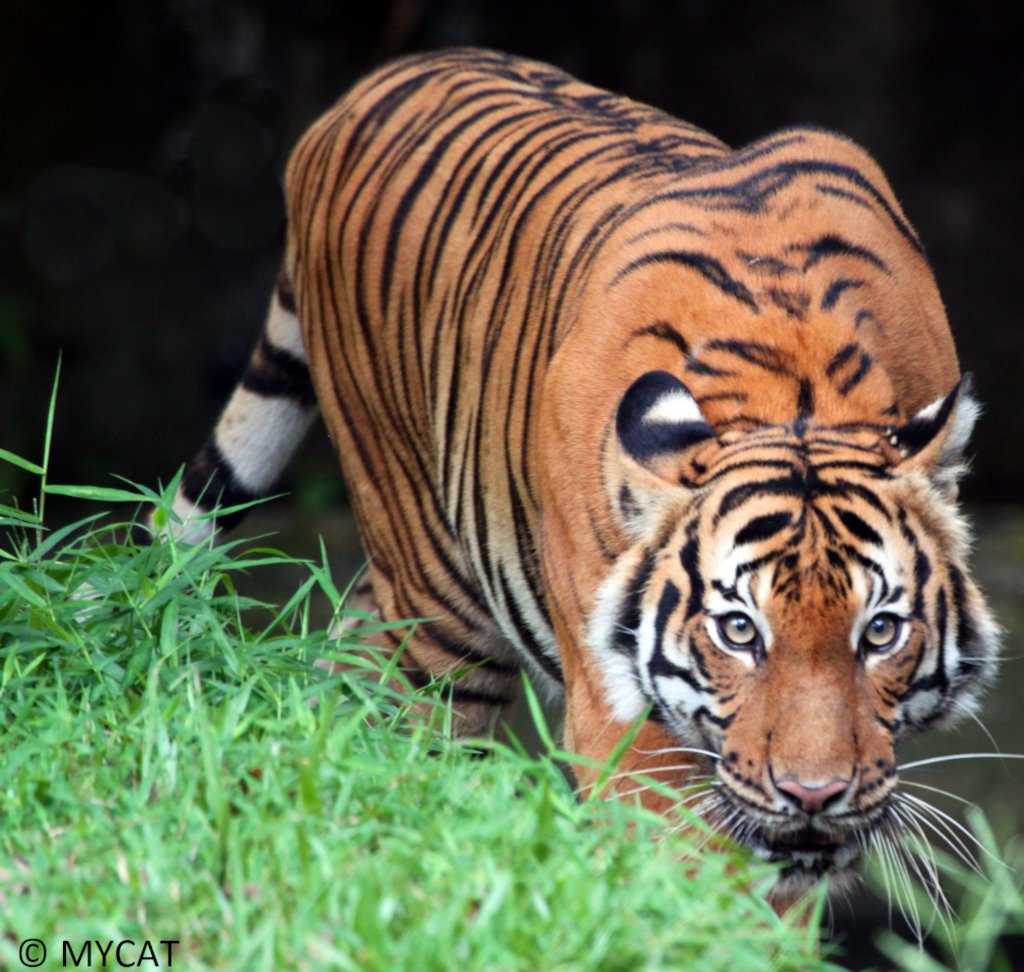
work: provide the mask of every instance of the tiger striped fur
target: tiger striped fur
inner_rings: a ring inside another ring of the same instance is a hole
[[[403,657],[415,680],[469,668],[451,690],[466,734],[485,731],[514,698],[522,665],[566,694],[566,745],[599,764],[646,713],[618,772],[647,772],[683,793],[692,774],[712,777],[708,818],[767,857],[791,862],[783,885],[792,890],[849,866],[883,816],[897,782],[893,746],[910,732],[969,712],[996,667],[997,629],[967,569],[967,529],[954,501],[961,457],[977,413],[969,380],[962,379],[943,307],[920,242],[873,159],[847,139],[812,127],[784,130],[736,151],[691,125],[536,63],[481,50],[455,50],[398,60],[361,82],[303,136],[287,167],[289,232],[285,262],[264,336],[212,439],[188,469],[175,510],[186,524],[195,510],[267,492],[319,405],[351,490],[378,610],[385,619],[422,618]],[[674,801],[646,789],[645,804],[669,812]],[[592,785],[596,771],[579,768],[580,785]]]

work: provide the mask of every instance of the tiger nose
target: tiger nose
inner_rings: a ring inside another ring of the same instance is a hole
[[[849,788],[850,780],[846,779],[836,779],[826,784],[819,786],[806,786],[790,776],[774,782],[776,788],[791,802],[805,812],[811,814],[823,811],[828,805],[834,803]]]

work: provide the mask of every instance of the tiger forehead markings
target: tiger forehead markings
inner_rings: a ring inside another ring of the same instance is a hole
[[[197,510],[267,492],[319,407],[340,457],[370,564],[366,596],[385,620],[422,617],[402,656],[414,682],[469,668],[452,689],[463,733],[483,732],[512,701],[522,664],[565,692],[567,744],[600,763],[637,718],[647,716],[618,770],[650,773],[684,793],[691,771],[712,776],[711,797],[701,804],[711,821],[767,857],[789,861],[779,896],[848,866],[886,814],[896,782],[894,745],[906,732],[968,712],[995,668],[997,631],[966,566],[966,528],[956,506],[956,478],[977,410],[969,380],[961,378],[944,310],[920,243],[873,159],[846,138],[811,128],[786,129],[736,151],[695,126],[582,83],[549,66],[483,51],[454,50],[395,61],[361,82],[303,136],[287,167],[289,234],[284,266],[263,338],[210,440],[188,468],[174,508],[192,537],[209,527],[188,519]],[[670,813],[674,802],[648,789],[644,803]]]

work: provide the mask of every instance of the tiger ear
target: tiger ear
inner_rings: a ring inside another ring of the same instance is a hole
[[[634,381],[621,399],[616,416],[616,432],[619,449],[618,475],[613,477],[616,490],[614,505],[627,532],[637,538],[644,537],[654,524],[660,522],[667,505],[678,502],[686,495],[679,481],[682,454],[692,447],[713,438],[715,433],[702,415],[697,403],[687,388],[675,376],[663,371],[651,371]]]
[[[918,470],[925,473],[934,485],[951,500],[956,498],[958,480],[965,470],[964,451],[980,411],[980,406],[974,395],[974,378],[967,372],[948,394],[936,400],[890,434],[888,443],[899,451],[901,458],[896,464],[896,470],[901,473]]]

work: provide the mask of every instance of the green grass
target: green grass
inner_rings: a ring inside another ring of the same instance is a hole
[[[191,547],[169,542],[138,548],[123,542],[125,527],[92,517],[50,534],[37,513],[0,505],[0,967],[20,968],[19,941],[41,939],[58,969],[65,940],[78,954],[86,941],[153,941],[174,940],[173,964],[185,969],[522,970],[805,970],[838,968],[819,957],[817,911],[805,929],[777,918],[753,888],[771,876],[769,868],[729,853],[693,853],[692,838],[658,839],[664,823],[634,806],[577,799],[559,764],[570,758],[552,744],[538,757],[513,744],[455,742],[443,685],[416,692],[392,690],[394,664],[332,641],[309,621],[317,597],[339,611],[342,598],[324,563],[303,563],[304,579],[284,606],[257,604],[241,594],[251,573],[296,562],[253,541]],[[986,903],[965,924],[986,967],[1000,968],[993,943],[1001,930],[1024,927],[1019,880],[998,872],[998,895],[975,883]],[[155,502],[167,511],[175,483],[160,494],[129,484],[116,490],[47,485],[43,464],[0,455],[41,480],[37,511],[51,494],[102,505]],[[900,967],[928,969],[918,951],[890,937],[885,944]],[[359,671],[330,678],[311,664],[324,655],[347,658]]]
[[[749,885],[767,878],[767,870],[726,854],[706,854],[682,864],[684,840],[655,841],[660,823],[636,807],[577,799],[559,766],[560,753],[531,756],[515,745],[454,743],[443,687],[408,694],[387,689],[392,673],[383,661],[349,653],[309,624],[311,598],[342,599],[323,564],[305,564],[306,580],[283,607],[255,604],[238,593],[251,572],[290,562],[284,554],[243,542],[190,548],[170,542],[139,548],[122,543],[124,525],[104,527],[95,517],[50,535],[34,513],[0,507],[0,819],[0,966],[17,967],[21,939],[42,939],[56,968],[66,940],[78,954],[84,941],[175,940],[174,962],[185,968],[500,969],[809,969],[830,967],[815,957],[817,932],[780,921]],[[106,490],[46,486],[47,491],[99,502],[168,502],[173,484],[161,497],[135,487]],[[310,662],[327,654],[347,657],[362,670],[344,677],[323,675]]]

